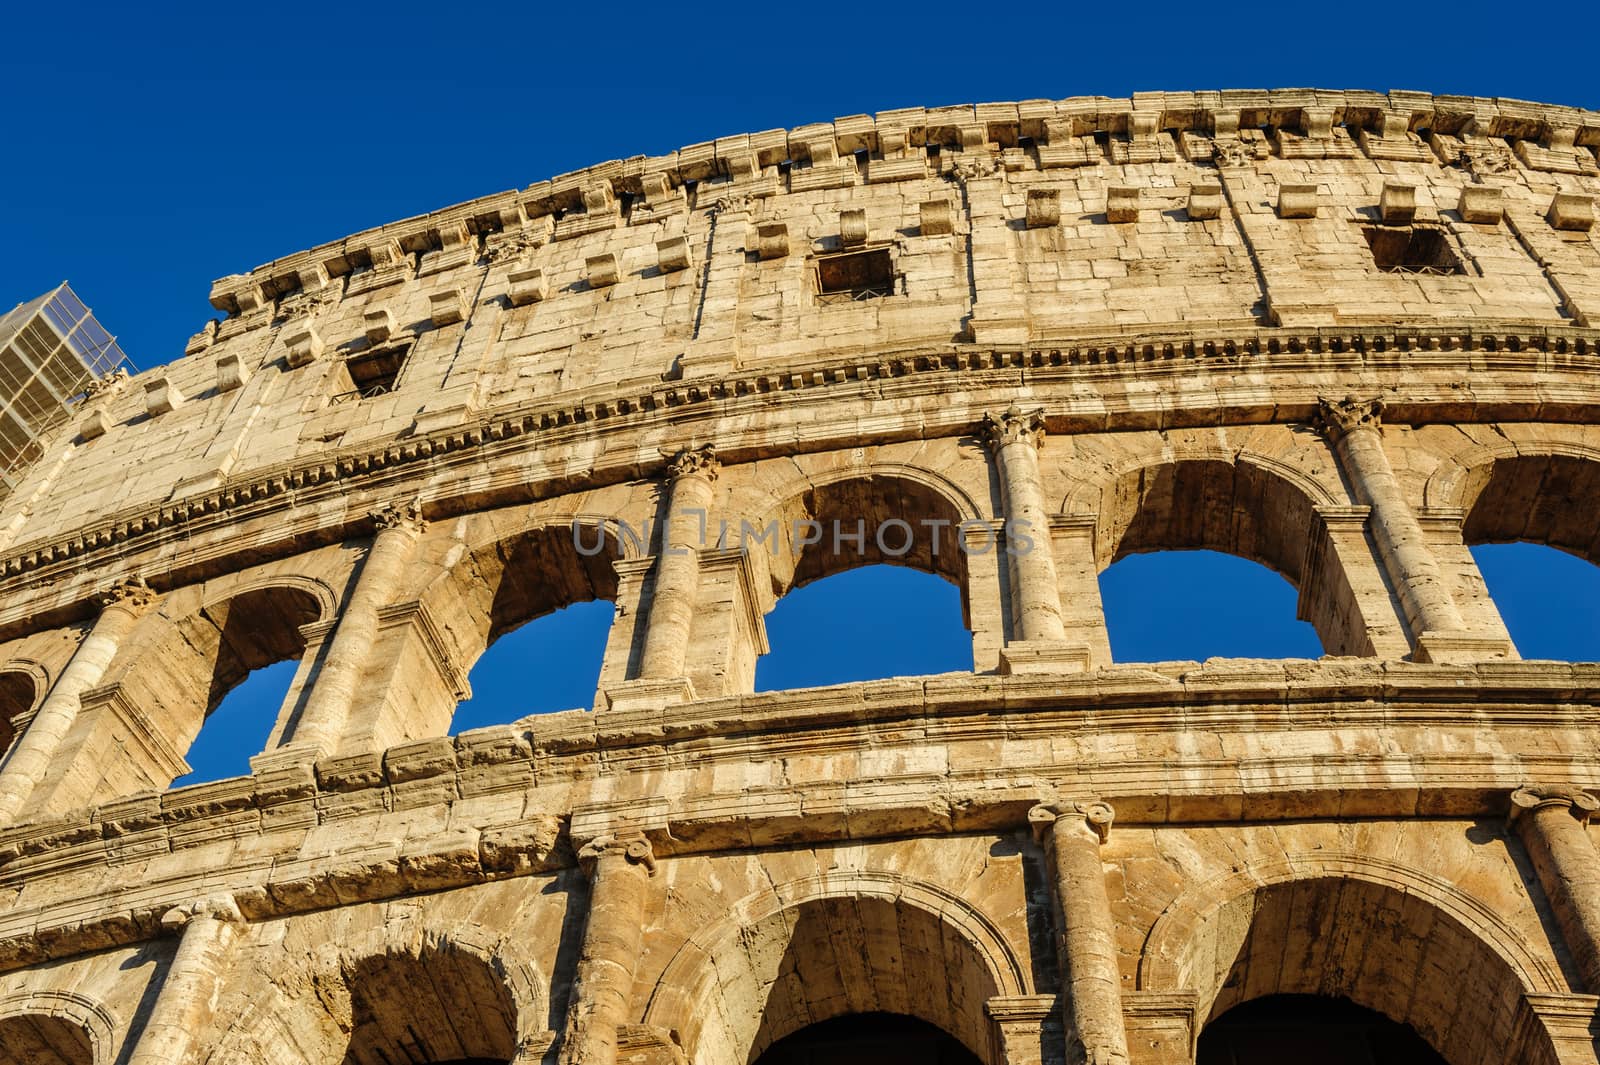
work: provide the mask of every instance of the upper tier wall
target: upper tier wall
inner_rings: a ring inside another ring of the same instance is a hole
[[[368,473],[524,433],[547,434],[522,478],[555,492],[604,468],[631,477],[659,463],[660,446],[695,436],[753,456],[780,440],[801,449],[818,416],[734,401],[745,394],[807,389],[843,394],[931,369],[978,371],[950,429],[980,416],[996,387],[1056,375],[1053,430],[1080,418],[1111,427],[1223,416],[1262,421],[1309,410],[1317,390],[1347,387],[1337,368],[1371,346],[1464,353],[1529,349],[1586,356],[1540,372],[1571,375],[1571,403],[1587,403],[1600,314],[1600,248],[1590,227],[1600,183],[1600,114],[1567,108],[1426,94],[1291,90],[1169,94],[902,111],[714,141],[665,156],[616,162],[360,234],[218,282],[211,298],[228,316],[197,334],[177,362],[101,388],[0,508],[0,580],[45,569],[68,557],[331,480]],[[846,420],[851,438],[920,436],[951,409],[949,377],[936,372],[896,387],[909,406]],[[1461,415],[1458,372],[1414,400],[1444,420]],[[1514,371],[1475,378],[1477,400],[1535,385]],[[1214,353],[1230,361],[1197,373],[1170,362]],[[1381,255],[1425,259],[1422,271],[1386,271]],[[1303,359],[1329,372],[1309,385]],[[843,272],[845,293],[819,291]]]

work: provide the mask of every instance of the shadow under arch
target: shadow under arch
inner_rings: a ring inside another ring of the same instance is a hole
[[[6,753],[17,736],[18,720],[36,708],[49,688],[49,676],[42,666],[31,661],[18,659],[7,662],[0,668],[0,757]]]
[[[1062,502],[1065,515],[1095,515],[1095,566],[1099,573],[1132,554],[1164,551],[1211,550],[1261,564],[1289,582],[1298,592],[1297,616],[1311,624],[1326,654],[1367,656],[1375,653],[1363,611],[1337,552],[1330,548],[1321,508],[1345,505],[1330,488],[1302,470],[1279,459],[1223,448],[1187,448],[1178,453],[1138,456],[1075,488]]]
[[[1600,500],[1600,448],[1554,441],[1520,444],[1504,442],[1480,446],[1457,455],[1434,472],[1425,485],[1424,502],[1429,509],[1459,510],[1464,513],[1462,533],[1465,544],[1528,542],[1548,545],[1600,565],[1600,526],[1592,518]]]
[[[1270,995],[1299,994],[1342,997],[1411,1027],[1452,1065],[1486,1065],[1503,1060],[1518,1035],[1524,996],[1567,992],[1567,984],[1552,961],[1538,956],[1492,908],[1441,878],[1367,855],[1320,853],[1294,855],[1192,886],[1160,915],[1148,935],[1139,967],[1139,989],[1151,992],[1194,992],[1202,1025],[1242,1003]],[[1548,1032],[1528,1031],[1524,1052],[1541,1056],[1552,1052]]]
[[[286,973],[266,973],[248,1007],[240,1010],[203,1060],[220,1065],[246,1062],[267,1065],[411,1065],[465,1061],[510,1061],[522,1046],[547,1044],[551,1036],[540,1028],[548,1008],[548,984],[537,967],[511,938],[496,938],[478,926],[386,921],[344,942],[326,944],[311,955],[285,959]]]
[[[811,1024],[854,1013],[881,1012],[914,1016],[947,1032],[988,1065],[995,1065],[995,1050],[984,1005],[991,998],[1032,993],[1029,976],[1000,928],[967,901],[937,886],[894,873],[861,871],[803,877],[748,896],[731,906],[727,915],[697,931],[673,956],[652,991],[643,1023],[678,1032],[690,1061],[749,1062],[778,1040]]]
[[[112,1065],[116,1044],[117,1019],[105,1006],[82,994],[74,992],[41,990],[13,994],[0,999],[0,1061],[47,1065]]]

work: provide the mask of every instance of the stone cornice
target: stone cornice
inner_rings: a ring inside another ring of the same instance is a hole
[[[1319,395],[1303,383],[1305,369],[1381,371],[1413,365],[1458,369],[1476,380],[1471,394],[1384,397],[1393,421],[1463,421],[1463,403],[1477,407],[1481,420],[1570,420],[1600,404],[1600,386],[1574,385],[1565,414],[1547,375],[1564,367],[1590,374],[1600,367],[1600,329],[1484,322],[1389,329],[1340,327],[1104,335],[1012,350],[965,345],[848,356],[800,367],[764,367],[728,377],[573,395],[560,405],[513,405],[490,410],[469,424],[412,437],[350,447],[294,463],[250,471],[207,493],[129,508],[55,538],[18,544],[0,559],[0,589],[14,598],[30,586],[50,584],[89,565],[104,568],[169,541],[304,505],[303,521],[279,521],[284,553],[371,532],[372,522],[357,508],[337,520],[312,505],[367,490],[389,501],[402,483],[499,452],[548,451],[596,431],[629,433],[671,423],[705,425],[764,404],[769,393],[789,393],[789,405],[803,412],[809,400],[827,406],[841,389],[870,389],[899,399],[922,394],[948,397],[952,373],[970,377],[965,388],[1013,389],[1021,379],[1035,390],[1059,381],[1077,384],[1152,376],[1192,377],[1197,364],[1284,374],[1289,381],[1266,396],[1255,382],[1240,386],[1237,399],[1221,388],[1198,395],[1179,418],[1183,395],[1167,396],[1159,407],[1136,406],[1128,397],[1078,394],[1051,404],[1047,412],[1051,432],[1195,425],[1312,417]],[[656,474],[660,453],[644,450],[584,475],[586,487]],[[978,413],[950,412],[943,402],[913,434],[978,432]],[[1497,402],[1484,374],[1501,369],[1540,374],[1520,397]],[[472,500],[438,496],[425,501],[426,516],[436,518],[471,509]],[[743,461],[760,451],[735,438],[714,443],[725,464]],[[530,487],[528,499],[559,495],[568,487],[555,477]],[[812,450],[834,446],[824,424],[811,419]],[[89,614],[84,608],[36,615],[41,626]],[[839,439],[858,446],[862,429],[854,421],[840,428]],[[183,580],[151,569],[147,576],[159,591]],[[15,625],[4,611],[0,613],[0,632],[11,632]]]
[[[211,302],[231,315],[347,272],[360,262],[387,263],[398,253],[454,247],[485,234],[536,224],[540,240],[625,225],[618,197],[632,196],[637,220],[653,220],[687,205],[693,182],[696,203],[708,207],[725,195],[755,188],[770,176],[771,192],[777,189],[778,164],[785,161],[849,160],[854,153],[865,152],[865,181],[897,180],[929,173],[929,147],[998,156],[1002,146],[1027,138],[1044,147],[1064,148],[1075,138],[1099,133],[1135,141],[1154,139],[1156,131],[1228,139],[1235,131],[1271,126],[1313,134],[1339,127],[1349,138],[1382,140],[1417,128],[1448,136],[1472,135],[1515,139],[1545,146],[1554,141],[1585,147],[1600,145],[1600,112],[1559,105],[1403,91],[1284,89],[1136,93],[1130,98],[1089,97],[907,109],[838,118],[832,122],[721,138],[657,156],[608,161],[516,190],[508,190],[365,231],[277,259],[249,272],[216,281]],[[811,166],[790,170],[790,186],[800,192]]]

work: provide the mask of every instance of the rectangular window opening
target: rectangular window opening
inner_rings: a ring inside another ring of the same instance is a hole
[[[1389,226],[1369,225],[1362,228],[1378,269],[1383,271],[1434,275],[1457,275],[1466,273],[1443,230],[1427,226]]]
[[[353,398],[370,398],[383,395],[393,391],[409,348],[409,344],[403,344],[371,349],[353,354],[346,359],[345,366],[353,386]]]
[[[817,260],[818,294],[821,303],[844,303],[884,297],[894,294],[896,281],[891,254],[888,247],[826,256]]]

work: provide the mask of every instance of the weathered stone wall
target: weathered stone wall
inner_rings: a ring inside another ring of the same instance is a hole
[[[0,508],[0,704],[10,745],[0,780],[0,1056],[24,1063],[417,1063],[466,1059],[743,1063],[810,1022],[873,1009],[916,1015],[998,1062],[1186,1062],[1204,1023],[1242,1001],[1279,992],[1342,995],[1410,1024],[1452,1063],[1593,1062],[1600,965],[1600,868],[1585,826],[1596,803],[1600,667],[1520,660],[1467,549],[1477,542],[1532,539],[1600,562],[1599,246],[1600,115],[1515,101],[1295,91],[1175,94],[908,111],[751,135],[600,167],[353,236],[217,282],[212,322],[168,366],[98,388]],[[885,559],[932,571],[960,588],[973,672],[754,694],[766,613],[795,586]],[[1113,662],[1097,575],[1127,553],[1219,549],[1265,564],[1292,582],[1327,655],[1316,661]],[[593,705],[447,737],[473,664],[495,638],[532,618],[590,598],[617,605]],[[171,790],[207,714],[248,671],[287,658],[300,666],[250,776]]]

